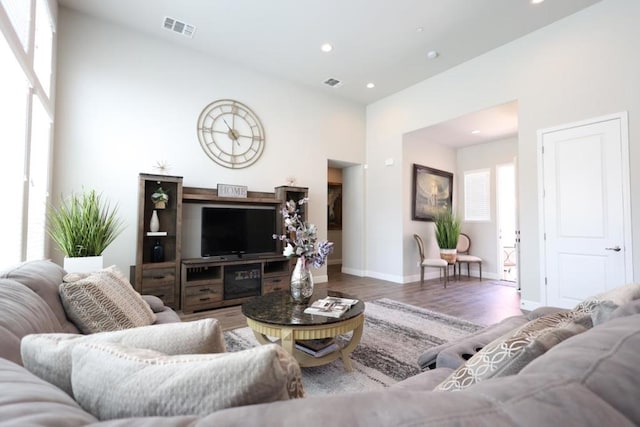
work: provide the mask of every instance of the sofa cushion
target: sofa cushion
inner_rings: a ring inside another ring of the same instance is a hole
[[[637,400],[640,395],[640,364],[637,359],[640,352],[640,313],[613,319],[551,349],[544,357],[534,361],[522,370],[522,374],[548,374],[553,376],[571,379],[581,383],[636,424],[640,426],[640,407]]]
[[[429,349],[422,354],[418,359],[418,364],[422,369],[445,368],[456,369],[465,363],[471,356],[475,354],[490,342],[506,333],[513,331],[527,322],[527,318],[521,315],[505,318],[500,322],[457,340],[446,343]]]
[[[21,263],[6,270],[0,273],[0,278],[7,278],[12,279],[28,287],[44,300],[58,320],[59,323],[62,328],[56,332],[78,333],[79,331],[73,323],[69,321],[62,304],[58,290],[60,284],[65,273],[61,267],[49,260],[35,260]]]
[[[135,328],[119,331],[98,333],[89,335],[67,334],[40,334],[28,335],[23,338],[21,345],[22,358],[24,362],[24,366],[39,377],[59,387],[72,396],[71,379],[71,354],[74,347],[83,343],[100,343],[111,342],[159,351],[166,354],[183,354],[216,353],[225,351],[224,340],[219,322],[214,319],[203,319],[198,321],[179,323],[172,323]]]
[[[472,357],[435,388],[436,391],[450,391],[461,390],[481,381],[491,378],[516,374],[530,362],[547,351],[555,345],[574,335],[586,331],[591,325],[590,315],[580,312],[562,312],[540,317],[529,322],[514,332],[510,332],[498,338],[490,343]]]
[[[5,279],[0,279],[0,356],[22,365],[20,354],[20,339],[27,334],[53,332],[59,332],[63,330],[56,317],[45,301],[29,288],[13,280]]]
[[[62,283],[59,288],[62,301],[68,315],[83,333],[87,334],[92,333],[118,330],[149,325],[153,323],[157,318],[149,306],[125,278],[112,268],[108,268],[91,274],[86,278],[70,283]]]
[[[73,348],[72,384],[76,400],[86,410],[102,420],[136,416],[206,415],[223,408],[289,399],[303,396],[300,368],[294,358],[276,344],[265,345],[238,352],[208,355],[185,355],[169,356],[154,351],[128,347],[118,344],[83,344]]]
[[[67,426],[87,426],[98,421],[95,417],[85,411],[69,396],[59,389],[35,376],[22,367],[7,360],[0,358],[0,425],[8,427],[13,426],[17,427],[28,426],[32,427]]]

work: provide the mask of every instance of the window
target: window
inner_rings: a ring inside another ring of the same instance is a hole
[[[52,67],[53,31],[53,25],[48,5],[46,0],[38,0],[36,4],[36,16],[34,54],[34,70],[46,95],[49,96],[50,90]]]
[[[465,221],[491,221],[490,204],[490,169],[484,169],[482,170],[468,171],[464,172],[464,213]]]
[[[0,227],[3,243],[0,247],[0,267],[29,259],[43,258],[46,254],[46,237],[45,224],[47,200],[50,186],[51,133],[53,101],[49,95],[53,67],[54,27],[49,8],[50,0],[0,0],[0,63],[2,67],[2,76],[0,80],[0,116],[2,120],[2,141],[0,145],[0,167],[5,203],[15,208],[4,210]]]
[[[27,51],[29,42],[30,25],[31,17],[31,0],[1,0],[2,6],[11,23],[24,51]]]
[[[23,203],[25,180],[25,149],[27,116],[28,84],[23,72],[5,39],[0,37],[0,62],[2,66],[2,78],[0,78],[0,117],[2,117],[2,130],[3,140],[1,144],[0,169],[1,173],[4,198],[8,201],[9,206],[23,207]],[[3,242],[0,246],[0,258],[3,263],[13,264],[22,260],[22,249],[23,209],[13,209],[3,209],[2,219],[0,223],[0,234]]]

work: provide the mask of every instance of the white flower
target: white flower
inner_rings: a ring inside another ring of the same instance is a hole
[[[294,249],[293,247],[289,242],[285,248],[284,248],[283,252],[283,256],[288,257],[292,256],[294,253]]]

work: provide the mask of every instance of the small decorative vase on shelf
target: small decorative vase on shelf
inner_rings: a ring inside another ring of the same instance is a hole
[[[156,210],[153,210],[149,226],[151,232],[155,232],[159,231],[159,219]]]
[[[291,276],[290,290],[293,301],[297,304],[306,304],[308,303],[313,292],[314,284],[311,272],[308,266],[306,266],[304,260],[300,256],[297,261]]]
[[[156,242],[152,249],[151,260],[153,262],[163,262],[164,260],[164,249],[159,240],[156,240]]]

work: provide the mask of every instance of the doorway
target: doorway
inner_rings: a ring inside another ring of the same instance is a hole
[[[496,184],[497,218],[498,242],[497,263],[501,280],[513,283],[516,287],[518,282],[518,255],[516,233],[517,228],[516,221],[517,216],[516,209],[516,183],[515,162],[504,164],[500,164],[496,166]]]

